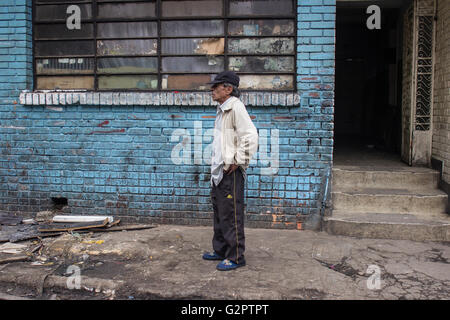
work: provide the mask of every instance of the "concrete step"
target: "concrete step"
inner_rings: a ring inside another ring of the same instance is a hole
[[[324,230],[331,234],[363,238],[395,239],[402,240],[425,241],[450,241],[450,216],[446,213],[429,215],[399,214],[373,213],[352,213],[334,210],[332,216],[324,217]]]
[[[399,169],[400,168],[390,169],[384,168],[379,169],[369,168],[363,171],[361,167],[351,168],[353,167],[336,167],[332,169],[333,181],[333,190],[338,190],[342,188],[383,188],[387,187],[391,189],[397,188],[402,189],[406,188],[412,190],[436,189],[438,187],[439,177],[439,172],[428,168],[416,168],[410,167]]]
[[[446,207],[448,201],[448,197],[446,193],[438,189],[432,190],[421,191],[401,189],[374,189],[367,188],[363,189],[348,189],[341,191],[332,192],[333,210],[342,210],[348,212],[360,212],[397,213],[414,213],[418,214],[445,213]]]

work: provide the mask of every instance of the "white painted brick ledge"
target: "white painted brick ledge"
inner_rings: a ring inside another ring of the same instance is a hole
[[[58,92],[51,91],[47,92],[35,92],[23,91],[20,95],[20,104],[25,105],[86,105],[90,106],[101,105],[111,106],[116,105],[123,105],[176,106],[206,106],[218,104],[212,100],[210,93],[188,92],[177,93],[169,92],[150,92],[146,93],[132,92]],[[241,94],[241,99],[246,106],[300,106],[300,95],[296,93],[262,92],[246,92]]]

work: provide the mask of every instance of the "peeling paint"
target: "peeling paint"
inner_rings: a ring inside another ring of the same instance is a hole
[[[144,40],[97,40],[97,53],[101,55],[135,55],[139,54],[146,55],[157,55],[157,41],[154,39],[148,39]]]
[[[294,57],[229,57],[229,66],[230,70],[244,72],[293,72],[295,63]]]
[[[259,39],[247,38],[242,39],[228,39],[228,49],[229,53],[233,54],[293,54],[295,45],[294,38],[267,38]]]
[[[293,89],[294,85],[294,81],[293,76],[287,75],[242,75],[240,78],[240,88],[245,89],[280,89],[284,90]]]
[[[235,20],[229,22],[228,31],[230,35],[234,35],[259,36],[272,36],[270,35],[281,36],[294,35],[294,22],[290,20]]]
[[[198,42],[197,47],[195,51],[195,53],[201,54],[212,55],[216,55],[223,54],[224,52],[224,38],[208,38],[210,39],[205,39]]]

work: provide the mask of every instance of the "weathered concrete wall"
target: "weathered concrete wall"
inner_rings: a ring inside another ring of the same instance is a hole
[[[443,162],[443,180],[450,185],[450,35],[449,31],[450,25],[450,2],[442,0],[438,2],[438,14],[436,38],[435,67],[434,90],[433,123],[433,132],[432,155],[435,158]]]
[[[165,95],[91,94],[68,94],[20,95],[22,90],[32,88],[31,0],[3,0],[0,8],[0,210],[31,212],[50,209],[53,205],[51,198],[66,198],[68,202],[65,212],[76,214],[107,214],[145,218],[158,223],[210,224],[212,208],[210,203],[209,166],[202,155],[210,143],[216,107],[199,103],[195,95],[192,101],[186,96]],[[315,228],[332,159],[333,134],[334,46],[335,0],[299,0],[297,75],[298,95],[282,101],[279,95],[265,95],[247,96],[248,110],[260,134],[260,148],[248,172],[247,191],[247,225],[257,227],[296,228],[300,221],[305,228]],[[191,147],[187,162],[173,163],[172,151],[182,141]],[[279,150],[279,165],[275,175],[263,174],[263,169],[275,165],[271,158],[277,146]],[[278,144],[271,146],[278,137]],[[181,137],[177,133],[182,132],[186,135]]]

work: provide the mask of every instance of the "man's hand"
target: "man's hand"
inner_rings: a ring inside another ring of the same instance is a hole
[[[230,174],[238,168],[239,166],[235,164],[232,164],[227,171],[224,172],[228,175]]]

